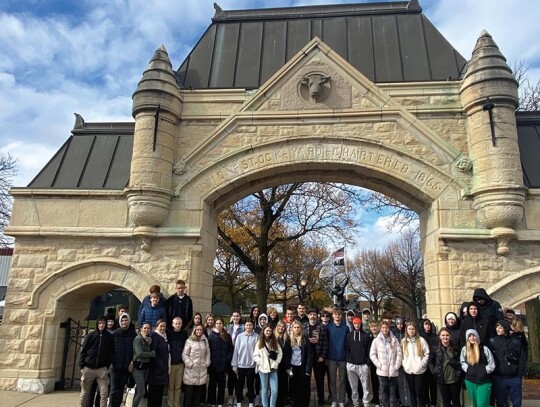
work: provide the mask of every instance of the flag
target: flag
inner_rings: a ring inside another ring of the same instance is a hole
[[[332,278],[336,271],[334,267],[345,266],[344,259],[344,255],[345,247],[342,248],[337,250],[331,254],[328,258],[323,261],[321,269],[319,274],[319,278]]]
[[[332,254],[334,261],[333,259],[333,264],[336,266],[345,266],[345,254],[344,256],[345,247],[342,248],[336,251]]]

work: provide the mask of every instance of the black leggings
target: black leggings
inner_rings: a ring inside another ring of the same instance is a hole
[[[247,381],[247,394],[249,403],[253,403],[255,398],[255,391],[254,387],[255,383],[255,368],[238,368],[237,371],[238,376],[238,380],[236,389],[237,403],[241,403],[243,399],[243,388],[246,381]]]
[[[413,374],[407,374],[406,372],[406,376],[410,394],[410,407],[425,407],[427,400],[427,382],[426,378],[425,373],[417,375]]]
[[[443,405],[443,407],[460,407],[461,403],[460,399],[461,394],[462,382],[463,381],[459,380],[455,383],[451,384],[444,384],[438,383],[438,387],[440,391]]]

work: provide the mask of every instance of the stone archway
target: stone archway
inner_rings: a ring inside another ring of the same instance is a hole
[[[488,294],[489,294],[503,305],[513,308],[534,298],[540,296],[540,266],[537,266],[514,273],[513,273],[487,289]]]
[[[18,378],[15,385],[17,390],[38,393],[51,391],[59,378],[62,360],[65,331],[60,324],[70,318],[77,320],[84,320],[88,314],[90,303],[95,296],[116,288],[125,288],[141,299],[146,295],[148,287],[158,282],[144,275],[140,270],[126,262],[117,259],[97,258],[73,263],[53,273],[31,293],[26,316],[21,315],[21,322],[26,317],[29,325],[25,327],[27,340],[25,347],[26,355],[12,354],[10,363],[11,367],[27,367],[37,378]]]

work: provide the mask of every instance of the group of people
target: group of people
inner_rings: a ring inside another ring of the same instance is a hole
[[[80,365],[82,369],[80,407],[89,407],[92,382],[97,382],[100,405],[115,407],[120,406],[128,377],[132,375],[136,384],[133,406],[137,407],[144,396],[148,398],[148,407],[160,407],[165,390],[169,407],[198,407],[200,403],[221,407],[225,405],[240,407],[246,395],[249,406],[276,407],[306,407],[310,404],[312,374],[315,380],[318,406],[329,403],[334,407],[344,407],[348,395],[354,407],[377,405],[388,407],[424,407],[437,404],[437,386],[445,407],[462,406],[461,389],[464,384],[474,407],[488,407],[492,393],[499,407],[504,407],[508,396],[515,407],[521,407],[521,383],[525,370],[527,347],[521,322],[510,309],[504,316],[499,305],[482,289],[476,290],[470,303],[463,304],[459,315],[450,311],[445,318],[445,326],[437,332],[427,317],[418,323],[384,315],[381,322],[371,321],[369,308],[358,313],[335,307],[330,310],[306,309],[305,304],[287,308],[283,317],[272,307],[264,313],[254,306],[249,317],[243,321],[240,312],[234,310],[228,322],[208,314],[204,320],[200,313],[193,313],[192,301],[185,292],[185,281],[177,280],[177,294],[165,300],[157,288],[152,286],[150,296],[144,299],[138,314],[139,332],[135,330],[125,309],[121,310],[116,331],[108,332],[106,318],[98,318],[96,331],[88,335],[82,347]],[[328,383],[329,397],[325,399],[325,376]]]

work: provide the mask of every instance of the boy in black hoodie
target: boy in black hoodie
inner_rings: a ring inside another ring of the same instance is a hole
[[[468,340],[465,335],[468,329],[474,329],[478,333],[481,343],[487,343],[490,336],[491,328],[490,330],[489,320],[481,317],[479,313],[479,306],[476,302],[471,302],[468,307],[468,317],[467,317],[461,321],[460,329],[459,346],[461,350]]]
[[[346,341],[346,366],[348,379],[351,387],[353,407],[360,407],[360,402],[358,390],[358,382],[360,381],[363,391],[363,396],[362,401],[365,407],[369,407],[372,397],[372,389],[370,377],[370,370],[368,365],[371,342],[369,335],[362,330],[362,321],[360,317],[356,316],[352,319],[353,330],[347,334]]]

